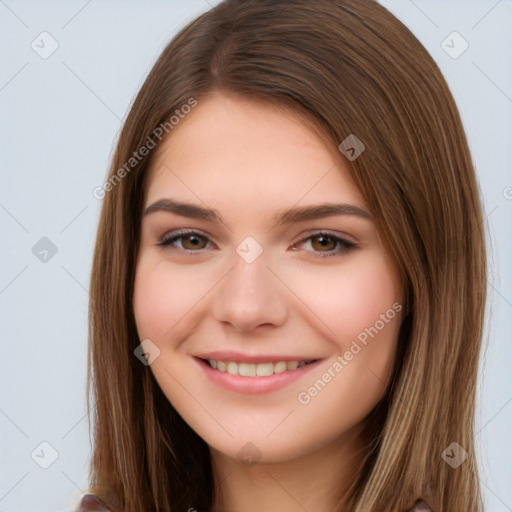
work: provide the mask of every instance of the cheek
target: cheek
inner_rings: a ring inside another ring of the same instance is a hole
[[[135,318],[140,339],[149,338],[157,341],[164,338],[166,334],[178,323],[183,319],[192,306],[199,300],[202,295],[200,285],[192,274],[192,268],[181,268],[177,271],[173,271],[166,262],[154,262],[149,258],[142,257],[137,267],[134,288],[133,305]]]
[[[192,373],[186,359],[177,354],[180,344],[190,333],[199,331],[215,292],[208,296],[221,274],[218,267],[205,265],[199,274],[197,266],[178,265],[155,259],[150,253],[143,254],[137,267],[133,304],[139,337],[153,339],[168,357],[159,358],[150,368],[168,399],[191,427],[210,444],[235,457],[241,446],[250,438],[270,458],[290,457],[309,452],[331,442],[358,424],[381,398],[392,367],[396,334],[400,320],[398,314],[374,337],[346,362],[341,372],[333,368],[338,354],[343,357],[359,334],[376,323],[382,315],[401,299],[395,274],[379,251],[370,251],[340,265],[285,264],[274,269],[288,286],[276,289],[291,311],[290,324],[280,327],[290,333],[296,325],[314,338],[311,346],[325,348],[324,353],[331,356],[325,365],[270,405],[254,406],[251,400],[231,401],[200,379],[190,379]],[[201,402],[215,408],[215,423],[201,405],[194,406],[189,394],[201,398]],[[228,438],[220,425],[226,425],[236,438]],[[283,424],[284,409],[295,411]],[[188,393],[174,379],[186,386]],[[265,431],[273,434],[267,438]]]
[[[356,260],[344,269],[342,265],[328,275],[316,275],[315,293],[309,292],[309,305],[332,331],[328,337],[339,357],[332,358],[307,381],[297,398],[302,407],[302,415],[317,417],[318,421],[331,426],[333,436],[340,430],[345,430],[361,421],[375,406],[383,396],[392,374],[394,364],[397,338],[402,315],[402,297],[396,270],[376,251]],[[302,293],[308,293],[305,285]],[[324,293],[316,293],[320,288]]]
[[[307,273],[295,272],[295,276],[288,275],[294,282],[294,291],[315,315],[315,323],[325,336],[337,344],[340,350],[346,350],[348,344],[362,332],[374,325],[395,303],[400,303],[402,299],[396,271],[379,250],[359,255],[345,264],[332,266],[319,266],[315,269],[309,269]]]

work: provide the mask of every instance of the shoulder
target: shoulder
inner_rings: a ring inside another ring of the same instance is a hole
[[[113,512],[105,504],[100,498],[92,494],[85,494],[81,499],[79,506],[76,512]],[[409,512],[433,512],[432,510],[422,499],[416,502],[414,508]]]
[[[98,496],[91,494],[86,494],[82,496],[80,501],[79,506],[76,512],[112,512]]]

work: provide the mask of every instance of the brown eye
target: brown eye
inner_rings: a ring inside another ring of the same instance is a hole
[[[192,252],[199,252],[204,249],[206,249],[209,243],[209,239],[206,237],[196,232],[188,231],[177,232],[165,234],[157,244],[157,245],[165,247],[179,249]]]
[[[205,240],[203,237],[192,234],[190,235],[180,237],[182,241],[182,247],[187,250],[202,249],[206,246]]]
[[[352,242],[329,233],[319,232],[306,238],[294,245],[294,249],[300,245],[306,246],[306,252],[310,252],[313,256],[322,258],[324,257],[341,256],[358,247],[358,245]]]
[[[311,237],[311,245],[313,249],[321,252],[326,252],[334,250],[336,247],[338,242],[334,238],[330,236],[321,235],[319,236]]]

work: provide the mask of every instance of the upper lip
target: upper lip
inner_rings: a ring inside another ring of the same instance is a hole
[[[196,355],[197,358],[221,361],[228,361],[248,363],[252,363],[257,364],[257,363],[274,362],[276,363],[282,361],[288,362],[289,361],[300,361],[317,360],[321,358],[307,356],[285,355],[266,354],[254,355],[231,351],[214,351]]]

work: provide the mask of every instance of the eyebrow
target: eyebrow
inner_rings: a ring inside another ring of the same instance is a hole
[[[369,212],[362,208],[351,204],[324,203],[316,205],[303,207],[293,207],[289,209],[280,211],[271,218],[271,225],[283,225],[301,222],[339,215],[349,215],[371,220],[372,216]],[[185,217],[213,222],[226,225],[225,221],[217,210],[186,202],[183,202],[167,198],[158,200],[146,208],[144,212],[144,216],[156,212],[168,212]]]

